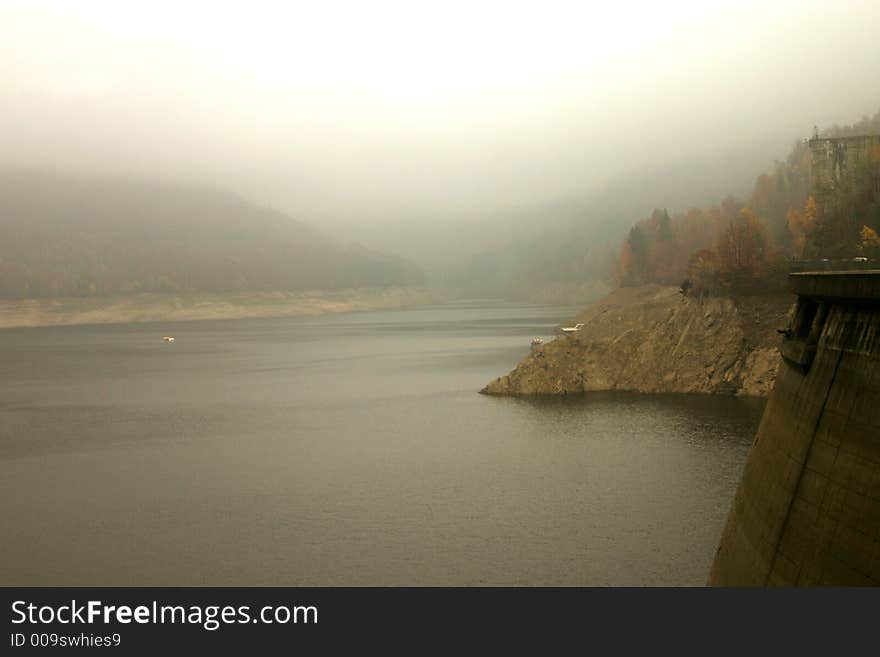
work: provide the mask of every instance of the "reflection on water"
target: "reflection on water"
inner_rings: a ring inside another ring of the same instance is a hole
[[[538,584],[581,585],[702,584],[763,404],[753,400],[675,395],[593,394],[578,398],[490,398],[475,392],[527,353],[532,336],[552,337],[552,328],[572,314],[571,310],[481,301],[406,310],[306,318],[5,330],[0,356],[0,515],[6,539],[0,544],[0,584],[253,584]],[[175,335],[175,344],[163,343],[162,335]]]

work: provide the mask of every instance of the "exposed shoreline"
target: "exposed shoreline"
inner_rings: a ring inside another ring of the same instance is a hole
[[[33,327],[205,320],[310,316],[332,313],[395,309],[427,304],[440,300],[443,295],[441,291],[422,288],[393,287],[389,288],[362,288],[331,291],[287,291],[215,294],[199,293],[164,294],[151,293],[127,296],[10,300],[0,300],[0,329]]]

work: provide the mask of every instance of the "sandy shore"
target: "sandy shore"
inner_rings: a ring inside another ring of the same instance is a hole
[[[187,294],[142,294],[129,296],[15,300],[0,300],[0,328],[119,323],[301,316],[400,308],[431,303],[440,297],[437,291],[420,288],[361,288],[337,291],[263,292],[216,294],[191,293]]]

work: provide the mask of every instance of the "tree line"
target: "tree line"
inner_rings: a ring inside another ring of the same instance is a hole
[[[750,194],[745,200],[730,196],[708,208],[691,208],[685,212],[671,214],[665,209],[655,209],[651,215],[633,225],[622,245],[614,266],[614,274],[619,285],[637,285],[645,283],[682,284],[699,292],[720,293],[778,290],[782,288],[789,261],[806,258],[862,256],[872,258],[880,256],[880,148],[869,154],[866,174],[878,182],[853,199],[846,217],[830,214],[820,217],[811,194],[811,152],[807,141],[798,141],[793,146],[787,158],[775,164],[774,171],[758,177]],[[880,116],[880,112],[851,126],[836,126],[821,135],[827,137],[880,134]]]

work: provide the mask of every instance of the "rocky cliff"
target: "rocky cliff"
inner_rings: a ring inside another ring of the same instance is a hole
[[[786,328],[794,297],[790,295],[767,295],[736,298],[695,298],[681,296],[677,288],[649,285],[617,289],[574,319],[572,323],[583,322],[584,326],[578,333],[562,335],[534,349],[512,372],[489,383],[481,392],[498,395],[562,394],[604,390],[622,390],[644,392],[710,393],[767,396],[772,388],[779,364],[777,328]]]

